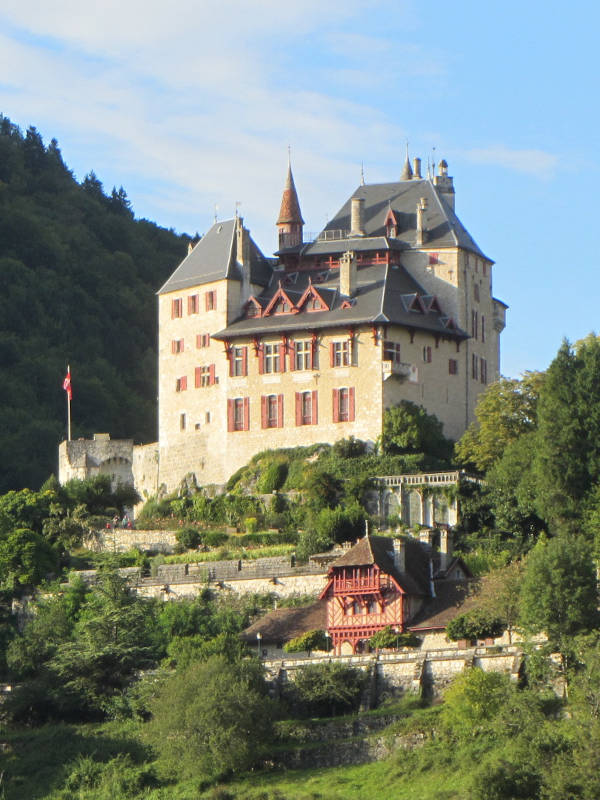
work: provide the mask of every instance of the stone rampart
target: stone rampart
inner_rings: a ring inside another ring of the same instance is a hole
[[[319,664],[333,662],[365,671],[370,673],[369,689],[371,694],[368,704],[372,706],[391,696],[397,696],[409,692],[435,697],[439,696],[456,675],[471,667],[478,667],[487,672],[501,672],[509,675],[513,680],[517,680],[522,662],[522,650],[515,646],[479,647],[461,650],[452,647],[436,650],[403,650],[392,653],[378,653],[350,656],[332,656],[324,654],[310,658],[273,660],[264,662],[274,695],[280,693],[286,682],[293,681],[297,670],[309,664]]]
[[[138,530],[115,528],[111,528],[93,531],[84,540],[84,546],[95,552],[127,552],[133,548],[137,548],[143,551],[152,551],[168,554],[173,552],[176,541],[176,530]]]

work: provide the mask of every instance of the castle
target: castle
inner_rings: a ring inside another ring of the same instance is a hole
[[[132,445],[132,474],[137,487],[175,489],[185,476],[193,475],[198,485],[221,484],[260,450],[336,441],[351,435],[372,444],[381,436],[384,410],[403,400],[410,400],[439,417],[447,437],[458,439],[472,420],[479,393],[499,375],[500,334],[504,327],[506,305],[492,296],[492,264],[456,216],[454,186],[445,161],[423,178],[420,159],[406,160],[399,182],[360,185],[316,238],[304,235],[304,223],[290,165],[277,221],[279,246],[274,258],[265,258],[240,217],[214,224],[193,248],[158,292],[159,328],[159,437],[156,446],[147,446],[141,458]],[[60,456],[62,476],[69,476],[69,443],[62,443]],[[144,475],[137,476],[136,464],[143,466]]]

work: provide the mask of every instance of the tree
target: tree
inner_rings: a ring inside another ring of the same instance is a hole
[[[284,646],[284,651],[289,653],[302,652],[306,652],[310,653],[313,650],[328,650],[329,646],[329,640],[323,630],[311,630],[287,642]]]
[[[598,623],[598,599],[596,571],[591,552],[591,546],[580,536],[561,536],[547,541],[541,539],[527,556],[521,589],[520,614],[520,623],[529,633],[544,633],[548,636],[550,647],[561,654],[563,677],[568,680],[568,671],[573,661],[573,648],[572,637],[595,628]]]
[[[28,528],[16,528],[0,538],[0,585],[3,589],[15,592],[20,592],[28,586],[37,586],[58,570],[58,560],[56,551],[38,534]]]
[[[452,442],[444,437],[442,424],[435,415],[428,414],[424,408],[409,401],[401,401],[400,403],[386,410],[384,414],[381,446],[384,453],[397,454],[422,453],[449,461],[452,451]]]
[[[481,586],[481,591],[477,598],[478,606],[490,616],[496,617],[508,633],[510,643],[512,643],[512,635],[519,617],[520,603],[519,599],[523,573],[522,562],[514,561],[491,572],[482,579]]]
[[[510,695],[514,690],[510,683],[510,678],[503,674],[492,672],[485,672],[478,667],[467,670],[456,677],[444,695],[444,703],[441,716],[443,724],[451,733],[459,737],[470,736],[490,726],[493,720],[507,702]]]
[[[294,682],[288,686],[288,695],[299,711],[309,716],[332,716],[357,710],[359,705],[366,677],[364,672],[333,662],[307,665],[297,670]]]
[[[257,762],[272,734],[273,704],[268,698],[261,665],[253,659],[232,663],[222,656],[212,656],[207,661],[193,663],[184,670],[178,671],[165,682],[150,705],[152,717],[144,732],[146,739],[156,748],[159,764],[166,774],[214,780],[232,773],[247,770]]]
[[[538,406],[538,431],[533,466],[536,484],[536,512],[556,530],[564,526],[574,529],[579,524],[582,502],[592,486],[600,481],[600,338],[591,335],[574,349],[565,341],[547,371]]]
[[[455,446],[455,453],[458,460],[464,464],[472,465],[481,472],[487,472],[503,455],[508,445],[516,441],[521,436],[536,429],[537,423],[537,408],[540,392],[544,382],[544,373],[527,371],[521,379],[510,379],[502,377],[490,385],[480,396],[475,410],[476,422],[472,423]]]

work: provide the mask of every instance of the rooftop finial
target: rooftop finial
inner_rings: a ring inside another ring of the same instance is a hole
[[[215,204],[214,207],[214,222],[217,223],[218,219],[218,204]]]
[[[361,160],[361,167],[360,176],[361,180],[360,181],[360,185],[364,186],[365,185],[364,166],[363,162]]]
[[[235,201],[235,217],[238,218],[239,214],[238,212],[241,205],[242,204],[241,201]]]

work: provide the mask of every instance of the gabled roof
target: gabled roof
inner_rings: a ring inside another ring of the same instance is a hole
[[[339,558],[330,565],[330,574],[337,569],[345,567],[377,565],[381,571],[392,576],[406,593],[417,595],[430,595],[429,574],[429,555],[419,541],[410,537],[403,537],[402,541],[405,549],[405,568],[403,572],[398,571],[394,563],[393,546],[393,539],[388,537],[374,536],[365,536]]]
[[[419,329],[455,339],[468,339],[468,334],[456,327],[448,326],[448,316],[437,310],[436,305],[427,311],[428,303],[418,304],[419,310],[411,310],[410,303],[405,304],[401,298],[411,296],[411,303],[415,295],[425,298],[431,297],[402,266],[379,265],[358,267],[356,278],[356,289],[351,299],[340,294],[339,287],[339,270],[318,269],[292,273],[293,281],[286,282],[284,272],[275,271],[269,285],[256,299],[262,308],[266,309],[278,291],[280,280],[289,298],[293,300],[298,292],[298,301],[312,284],[329,308],[325,310],[309,310],[305,307],[297,313],[283,314],[238,319],[212,337],[218,339],[286,332],[313,330],[335,327],[345,327],[361,324],[396,324],[411,329]]]
[[[417,205],[423,197],[428,204],[424,212],[424,225],[426,236],[423,246],[428,249],[460,246],[482,257],[487,258],[455,214],[451,207],[429,179],[413,179],[390,183],[361,185],[328,223],[316,241],[305,246],[302,255],[312,255],[323,251],[323,245],[328,250],[338,242],[324,241],[329,231],[333,237],[333,231],[351,231],[351,202],[354,197],[364,199],[363,213],[364,233],[363,241],[369,238],[387,236],[386,222],[391,208],[398,224],[397,241],[404,243],[404,247],[415,247]],[[348,249],[359,250],[361,238],[345,238],[338,243]]]
[[[242,274],[237,260],[236,245],[236,226],[242,222],[233,219],[221,222],[216,222],[189,253],[159,291],[158,294],[163,294],[224,279],[242,280]],[[250,283],[267,286],[272,270],[271,264],[248,234],[250,248]]]
[[[319,601],[307,606],[279,609],[269,612],[243,631],[240,636],[245,642],[256,643],[257,639],[257,633],[261,633],[261,641],[266,644],[276,642],[284,643],[303,634],[313,630],[325,630],[327,626],[327,608],[326,603]]]

